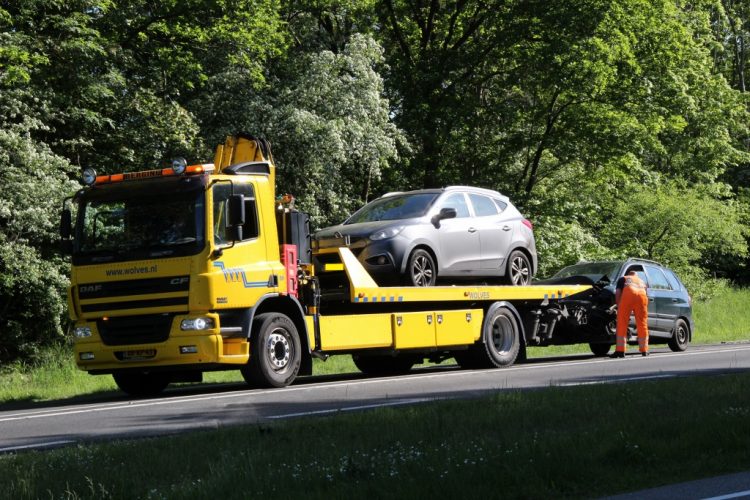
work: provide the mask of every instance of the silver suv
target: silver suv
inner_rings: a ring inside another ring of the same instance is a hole
[[[415,286],[434,286],[439,278],[467,279],[486,278],[503,278],[504,282],[514,285],[528,285],[537,269],[537,256],[532,224],[513,206],[507,197],[495,191],[480,188],[454,186],[441,189],[431,189],[387,194],[367,204],[341,224],[320,230],[315,235],[316,244],[321,248],[347,245],[377,282],[384,285],[399,282]]]

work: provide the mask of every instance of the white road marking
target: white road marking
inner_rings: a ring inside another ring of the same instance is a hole
[[[702,500],[726,500],[730,499],[743,497],[750,496],[750,490],[746,490],[744,491],[738,492],[720,496],[706,498]]]
[[[426,374],[413,374],[406,376],[385,377],[353,381],[325,382],[273,389],[276,393],[309,391],[316,388],[335,388],[354,384],[361,385],[379,384],[385,381],[402,380],[417,381],[449,376],[460,377],[472,376],[477,373],[496,373],[501,374],[552,367],[567,367],[574,368],[578,366],[600,363],[622,364],[628,361],[647,362],[652,361],[660,356],[653,356],[646,358],[639,356],[634,356],[614,361],[607,358],[600,358],[572,363],[568,360],[539,364],[529,364],[509,367],[499,370],[494,368],[482,370],[457,370],[453,372],[445,372]],[[266,391],[255,389],[222,394],[170,397],[157,399],[129,401],[122,403],[109,403],[97,404],[93,407],[62,409],[34,410],[8,414],[0,419],[0,423],[12,421],[52,417],[126,409],[180,404],[184,403],[241,398],[253,394],[260,394]],[[685,357],[750,350],[750,346],[745,347],[675,353],[664,353],[665,355]],[[612,380],[617,383],[623,379]]]
[[[379,403],[343,407],[339,408],[301,412],[291,414],[275,415],[266,417],[270,419],[281,419],[305,416],[332,414],[341,412],[362,410],[405,405],[431,401],[434,401],[438,398],[413,398],[409,399]]]
[[[659,375],[639,376],[616,378],[609,380],[602,380],[578,382],[565,382],[552,384],[555,387],[563,387],[578,386],[625,382],[658,379],[673,378],[677,375],[669,374],[663,374]]]

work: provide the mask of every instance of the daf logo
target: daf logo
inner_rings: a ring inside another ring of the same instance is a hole
[[[100,284],[96,284],[98,285],[83,285],[79,287],[79,293],[94,293],[102,290],[103,286]]]
[[[178,278],[174,278],[170,280],[170,285],[180,285],[189,282],[189,277],[182,277]]]

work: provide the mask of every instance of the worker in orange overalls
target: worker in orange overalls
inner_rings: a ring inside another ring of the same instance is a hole
[[[625,354],[628,328],[631,311],[635,315],[639,349],[642,356],[648,356],[648,306],[647,285],[640,279],[635,271],[631,270],[617,281],[615,299],[617,307],[616,349],[613,358],[624,358]]]

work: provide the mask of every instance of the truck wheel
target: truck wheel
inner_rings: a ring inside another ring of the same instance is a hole
[[[394,375],[403,374],[409,372],[415,363],[414,357],[402,355],[391,356],[387,355],[366,355],[356,354],[351,356],[355,365],[362,373],[369,375]]]
[[[435,285],[437,278],[437,267],[431,254],[427,251],[423,249],[417,249],[412,252],[409,258],[406,277],[407,285],[422,287],[426,287]]]
[[[299,371],[301,363],[301,345],[297,330],[293,322],[285,315],[278,313],[265,313],[259,315],[254,319],[250,341],[251,356],[247,365],[241,368],[241,373],[248,384],[258,387],[284,387],[290,385],[296,377]]]
[[[602,357],[607,355],[611,348],[611,344],[607,343],[589,343],[590,350],[595,355],[593,356]]]
[[[531,282],[532,274],[531,264],[527,256],[521,251],[517,250],[512,252],[508,260],[506,275],[506,281],[511,285],[527,285]]]
[[[483,368],[502,367],[512,365],[518,356],[521,349],[521,330],[513,312],[506,305],[490,308],[483,324],[481,342],[473,345],[469,350],[455,353],[455,359],[462,368]]]
[[[681,319],[678,319],[675,324],[672,336],[667,343],[673,352],[681,352],[686,350],[689,342],[689,330],[685,321]]]
[[[132,396],[140,397],[153,396],[160,394],[170,383],[170,379],[167,373],[158,372],[154,373],[148,372],[133,372],[127,371],[125,372],[117,372],[113,373],[113,378],[118,387],[124,392]]]

